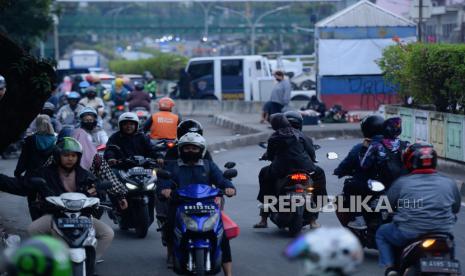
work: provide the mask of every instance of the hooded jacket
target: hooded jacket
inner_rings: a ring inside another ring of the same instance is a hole
[[[56,138],[54,135],[36,134],[27,137],[23,146],[16,168],[14,174],[17,178],[24,172],[26,172],[26,176],[30,175],[32,171],[42,166],[46,161],[52,154],[55,146]]]

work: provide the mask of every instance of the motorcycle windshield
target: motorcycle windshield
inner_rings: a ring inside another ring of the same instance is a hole
[[[198,199],[209,198],[217,196],[219,194],[219,190],[209,185],[203,184],[191,184],[184,187],[177,189],[177,192],[179,196],[186,198],[194,199]]]

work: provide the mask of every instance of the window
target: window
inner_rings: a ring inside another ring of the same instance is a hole
[[[256,61],[256,70],[261,70],[261,61]]]
[[[213,61],[195,61],[190,64],[188,68],[188,72],[190,76],[193,80],[201,78],[207,76],[212,76],[213,74]]]
[[[243,62],[243,60],[240,59],[236,60],[221,60],[221,72],[222,94],[222,98],[227,100],[234,99],[244,99]]]
[[[243,72],[242,60],[223,60],[221,63],[221,68],[222,76],[242,76],[243,74],[242,70]]]

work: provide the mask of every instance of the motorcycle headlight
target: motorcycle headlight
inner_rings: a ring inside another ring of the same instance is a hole
[[[65,209],[74,210],[78,210],[82,209],[84,205],[86,200],[82,199],[84,200],[63,200],[64,206],[67,208]]]
[[[218,213],[215,213],[207,219],[204,223],[202,227],[202,231],[204,232],[211,231],[216,224],[219,218],[219,217]]]
[[[139,187],[135,185],[130,183],[127,183],[125,184],[128,189],[130,190],[134,190],[138,188]]]
[[[146,186],[146,190],[153,190],[155,187],[155,183],[151,183]]]
[[[181,217],[188,230],[196,232],[198,231],[198,225],[196,221],[192,218],[183,213],[181,213]]]

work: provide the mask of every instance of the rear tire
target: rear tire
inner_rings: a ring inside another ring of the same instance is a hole
[[[295,236],[297,235],[301,232],[303,225],[303,216],[300,214],[296,212],[290,223],[289,228],[289,232],[291,236]]]
[[[96,253],[94,249],[95,248],[86,248],[86,256],[85,265],[86,275],[94,275],[96,262]]]
[[[85,261],[81,263],[73,263],[72,266],[73,276],[85,276],[86,274],[86,268]]]
[[[205,266],[205,249],[201,248],[197,248],[194,252],[195,256],[195,271],[197,276],[204,276],[206,275]]]

